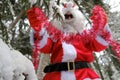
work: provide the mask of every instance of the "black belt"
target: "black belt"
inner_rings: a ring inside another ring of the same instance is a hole
[[[44,69],[44,71],[45,73],[59,71],[66,71],[78,69],[85,68],[89,68],[89,63],[84,61],[79,61],[75,62],[64,62],[58,63],[47,65]]]

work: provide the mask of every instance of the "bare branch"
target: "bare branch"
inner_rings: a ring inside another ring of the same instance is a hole
[[[8,1],[8,2],[10,9],[11,12],[14,17],[15,13],[13,9],[13,7],[10,1]]]
[[[9,31],[11,31],[17,23],[21,18],[21,17],[25,15],[26,12],[25,9],[22,9],[21,11],[14,21],[10,24],[9,29]]]

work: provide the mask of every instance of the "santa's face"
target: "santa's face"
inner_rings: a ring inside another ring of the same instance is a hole
[[[66,22],[70,22],[75,20],[76,16],[75,12],[77,12],[75,11],[79,9],[75,7],[77,7],[74,3],[70,2],[69,2],[65,4],[64,5],[63,11],[64,17],[64,21]]]
[[[72,9],[71,9],[67,11],[65,11],[64,16],[64,22],[68,22],[66,23],[70,22],[70,23],[75,21],[76,17],[76,13],[75,15],[73,11],[76,11]]]
[[[79,11],[78,6],[71,2],[67,2],[69,3],[66,3],[62,11],[63,11],[63,16],[64,16],[63,20],[62,27],[63,32],[75,32],[73,33],[81,32],[83,29],[82,19],[82,15],[80,14],[83,14]]]

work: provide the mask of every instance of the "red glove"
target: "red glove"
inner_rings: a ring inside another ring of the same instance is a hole
[[[35,31],[40,31],[41,29],[41,28],[46,21],[47,19],[45,15],[41,9],[37,7],[34,7],[32,8],[27,11],[27,15],[31,26]]]
[[[107,22],[107,16],[104,10],[101,6],[97,5],[92,9],[92,13],[91,20],[93,21],[92,24],[93,22],[93,27],[95,30],[99,30],[104,29],[105,26]]]

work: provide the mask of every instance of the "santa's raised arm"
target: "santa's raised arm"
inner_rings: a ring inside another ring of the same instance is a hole
[[[51,54],[51,58],[50,65],[46,66],[44,70],[45,73],[47,73],[44,78],[44,80],[100,80],[99,76],[89,67],[89,63],[92,62],[93,62],[94,59],[93,52],[96,51],[98,52],[103,50],[107,48],[107,46],[111,43],[115,43],[111,40],[112,38],[111,31],[110,31],[107,20],[107,16],[104,10],[101,6],[97,5],[94,8],[93,7],[91,21],[92,19],[92,25],[91,29],[87,30],[83,30],[84,26],[84,22],[83,20],[82,13],[80,12],[75,4],[71,2],[66,2],[68,3],[65,3],[63,8],[62,10],[64,17],[63,21],[61,23],[60,27],[58,28],[49,22],[43,11],[39,8],[38,7],[34,7],[28,10],[27,13],[28,18],[31,26],[34,31],[33,33],[32,42],[35,47],[38,50],[36,51],[35,49],[34,59],[38,54],[36,56],[37,51],[44,52],[42,53],[47,53]]]
[[[36,7],[34,7],[28,10],[27,13],[28,18],[30,22],[30,24],[32,28],[36,33],[38,32],[42,39],[41,38],[41,42],[44,37],[41,36],[46,36],[46,39],[47,41],[47,37],[54,39],[56,42],[57,38],[60,38],[64,36],[64,34],[68,34],[67,35],[70,33],[71,34],[78,34],[79,32],[79,35],[85,38],[86,36],[86,40],[88,38],[96,39],[99,42],[101,42],[101,45],[104,41],[105,43],[104,38],[111,38],[111,33],[109,27],[107,23],[107,16],[104,10],[101,6],[98,5],[94,7],[92,11],[92,15],[91,19],[93,24],[92,28],[88,30],[83,30],[84,26],[83,16],[81,12],[79,11],[77,6],[73,3],[72,2],[68,2],[64,4],[63,12],[64,16],[64,19],[62,23],[61,28],[57,29],[57,26],[53,26],[48,20],[44,13],[40,8]],[[102,42],[97,39],[98,38],[103,41]],[[34,35],[35,38],[38,35]],[[42,42],[41,49],[43,45],[43,44]],[[44,39],[44,44],[45,42],[47,43]]]

